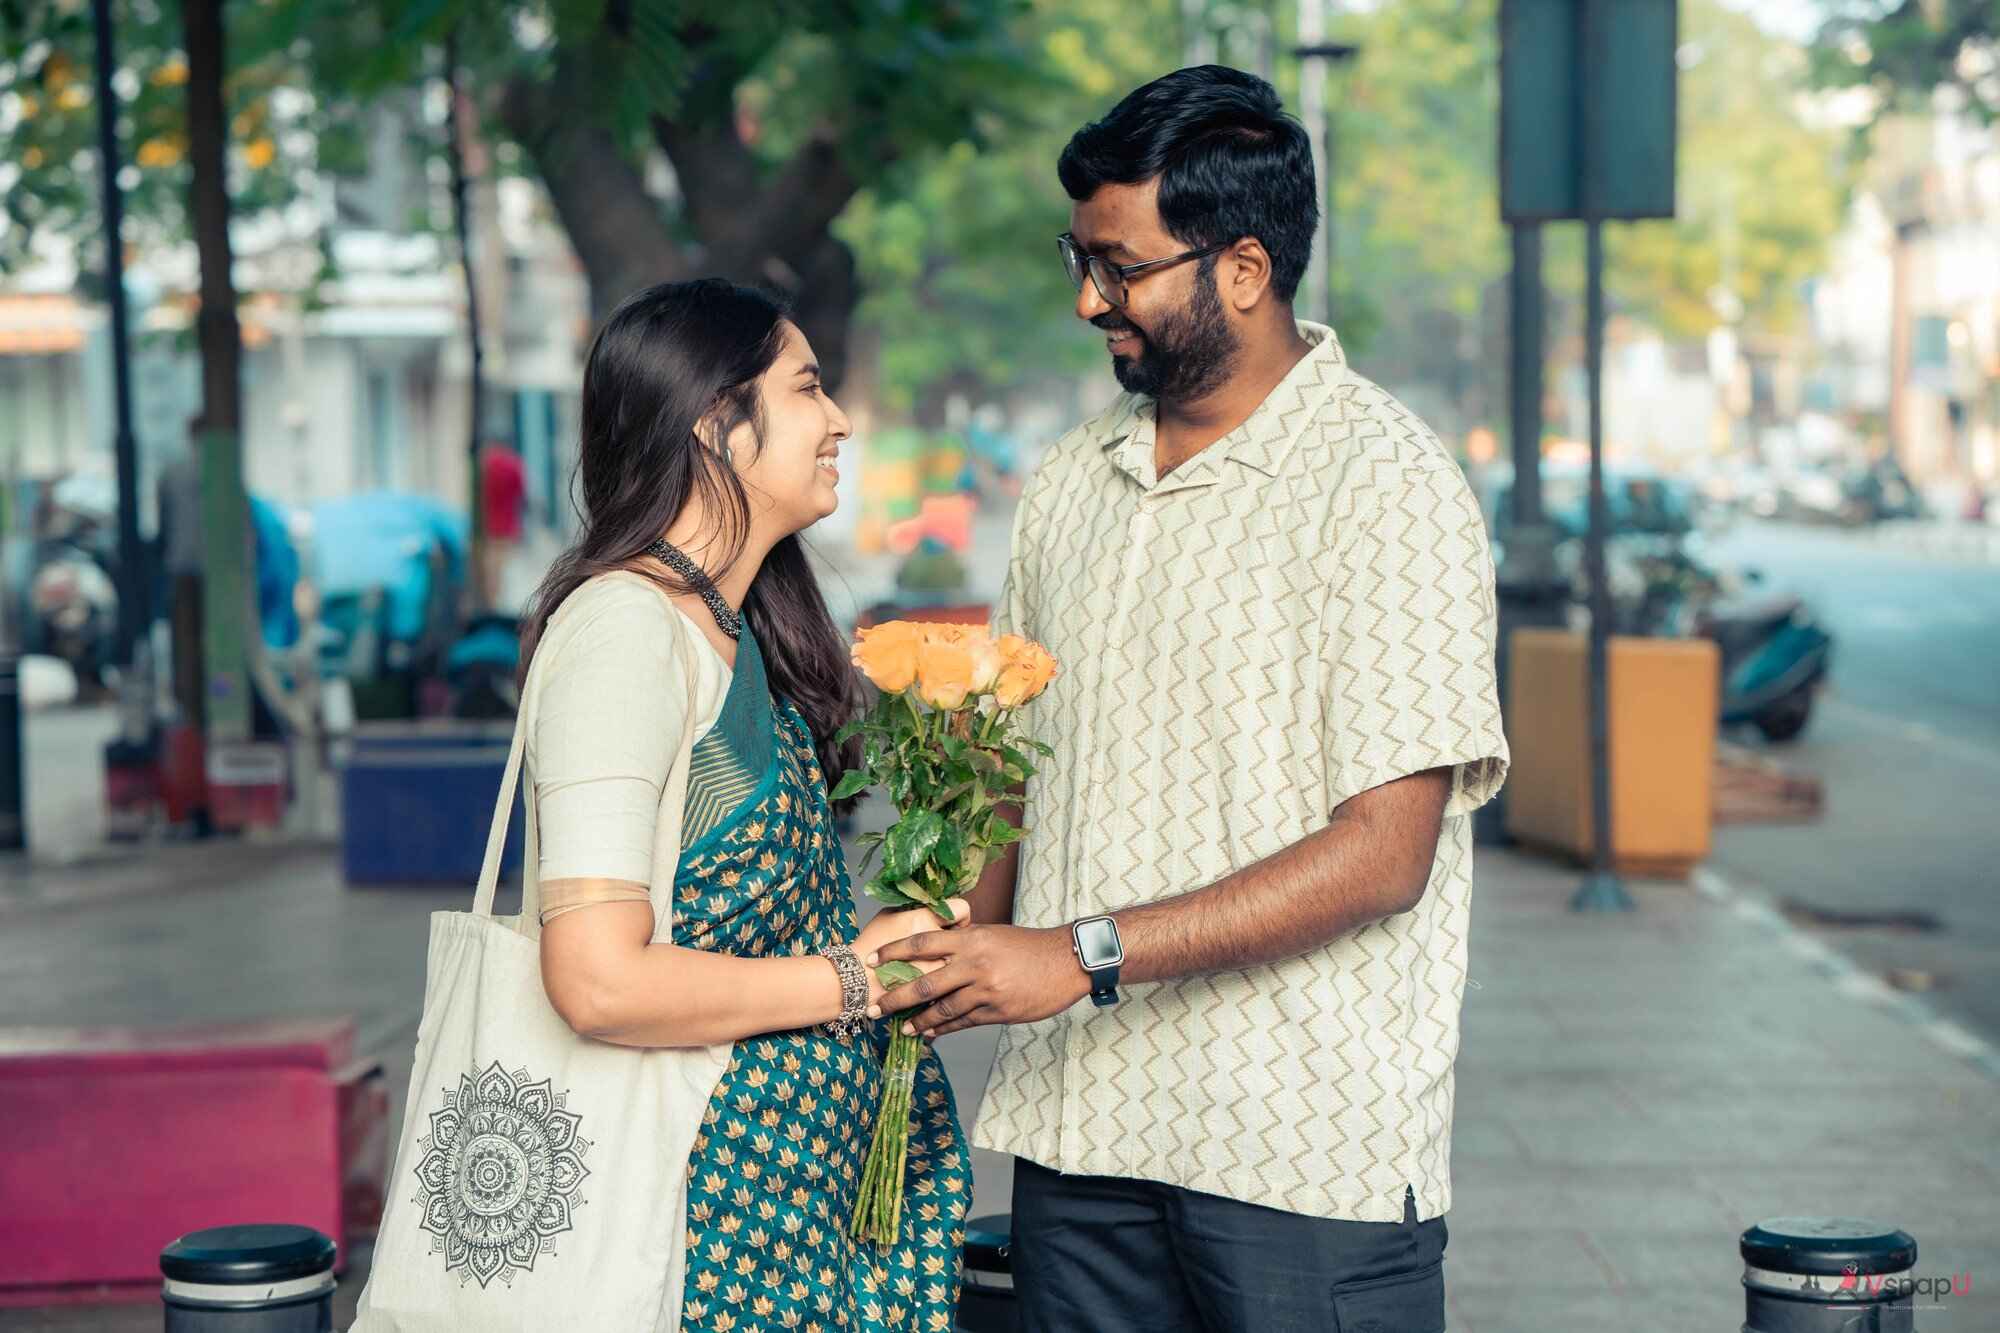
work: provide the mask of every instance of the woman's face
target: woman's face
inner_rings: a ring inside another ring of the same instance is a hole
[[[757,521],[775,523],[786,534],[803,529],[834,512],[837,505],[837,451],[852,430],[850,421],[824,390],[813,351],[802,333],[787,321],[783,349],[761,380],[765,431],[760,453],[755,432],[746,424],[738,427],[728,441],[733,462],[748,491]]]

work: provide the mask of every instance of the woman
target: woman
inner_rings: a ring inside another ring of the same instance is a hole
[[[847,1235],[872,1130],[887,1031],[860,1020],[882,991],[855,956],[939,923],[927,910],[879,914],[857,937],[850,885],[826,793],[847,762],[833,735],[856,708],[858,686],[796,534],[836,508],[836,452],[851,426],[824,389],[807,340],[769,297],[720,280],[658,285],[627,299],[596,336],[585,371],[579,473],[588,520],[580,539],[550,570],[527,619],[529,654],[554,613],[575,619],[574,631],[547,665],[527,753],[537,828],[543,983],[553,1006],[578,1033],[640,1048],[736,1043],[691,1155],[684,1329],[949,1330],[957,1294],[959,1246],[972,1177],[949,1087],[933,1053],[918,1072],[903,1238],[885,1254]],[[671,944],[653,944],[649,891],[662,785],[691,728],[695,738],[679,841]]]

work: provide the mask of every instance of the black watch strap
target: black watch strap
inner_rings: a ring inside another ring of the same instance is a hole
[[[1119,999],[1117,988],[1121,969],[1121,964],[1112,964],[1088,971],[1091,983],[1091,997],[1093,1004],[1099,1007],[1107,1007],[1117,1003]]]

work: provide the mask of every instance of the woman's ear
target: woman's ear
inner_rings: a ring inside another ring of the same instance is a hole
[[[714,415],[710,413],[697,421],[693,431],[695,438],[700,445],[720,455],[724,464],[733,466],[732,452],[726,441],[722,439],[719,425]]]

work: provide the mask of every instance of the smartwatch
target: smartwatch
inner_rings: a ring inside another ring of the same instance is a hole
[[[1079,962],[1090,978],[1092,1003],[1100,1008],[1119,1002],[1117,987],[1124,954],[1116,922],[1109,916],[1098,916],[1079,921],[1072,926],[1073,950]]]

